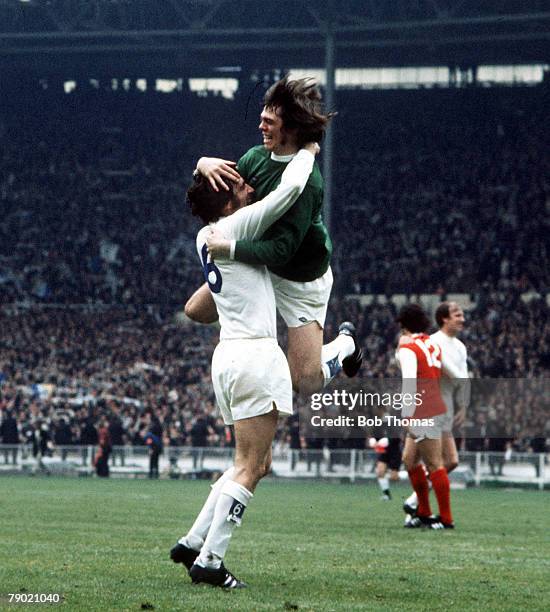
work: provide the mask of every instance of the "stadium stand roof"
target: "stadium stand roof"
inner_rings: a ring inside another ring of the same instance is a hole
[[[256,68],[320,67],[324,62],[324,52],[327,34],[333,37],[337,66],[344,67],[438,65],[472,66],[482,63],[548,63],[550,59],[550,12],[547,0],[342,0],[280,0],[271,3],[248,0],[58,0],[0,0],[0,70],[23,69],[47,73],[67,74],[83,70],[134,73],[147,71],[160,75],[203,75],[214,67],[233,66]]]

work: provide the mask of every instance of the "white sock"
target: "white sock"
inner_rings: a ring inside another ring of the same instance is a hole
[[[219,568],[227,550],[234,527],[241,524],[241,518],[244,511],[253,495],[248,489],[234,481],[228,480],[224,484],[216,504],[213,520],[196,563],[204,567],[215,569]]]
[[[355,343],[352,337],[346,334],[339,334],[333,341],[323,346],[321,356],[322,368],[324,379],[324,386],[328,385],[339,372],[342,368],[342,363],[345,358],[354,353],[355,349]]]
[[[389,481],[388,477],[381,477],[383,478],[378,478],[378,481],[380,488],[384,493],[389,490]]]
[[[214,516],[215,507],[221,492],[224,484],[232,478],[234,471],[234,467],[232,466],[222,474],[222,475],[211,487],[211,491],[194,523],[189,531],[184,537],[180,538],[179,543],[196,551],[200,551],[204,543]]]
[[[405,503],[409,505],[412,508],[416,508],[418,505],[418,501],[417,494],[414,492],[407,498]]]

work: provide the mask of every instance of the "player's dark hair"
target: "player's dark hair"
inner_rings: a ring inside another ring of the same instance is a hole
[[[314,80],[310,78],[291,80],[287,76],[272,85],[267,91],[264,97],[264,106],[270,109],[278,109],[283,123],[283,127],[287,130],[296,130],[296,145],[302,147],[309,142],[321,142],[330,121],[336,113],[332,112],[324,113],[319,88]]]
[[[419,333],[426,332],[430,326],[430,320],[422,307],[417,304],[411,303],[403,306],[400,310],[396,320],[403,328],[413,333]]]
[[[229,191],[222,189],[217,192],[213,189],[208,180],[199,174],[194,180],[193,184],[187,189],[187,201],[190,205],[191,213],[195,216],[197,216],[206,224],[217,221],[221,216],[222,211],[227,204],[231,199],[233,194],[232,183]]]
[[[435,318],[437,325],[441,328],[444,323],[444,319],[449,318],[450,316],[450,302],[444,301],[440,303],[435,312]]]

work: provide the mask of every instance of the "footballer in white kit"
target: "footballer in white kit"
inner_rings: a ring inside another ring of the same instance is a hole
[[[242,208],[201,229],[197,236],[196,245],[203,267],[205,277],[217,307],[221,329],[220,341],[214,353],[212,363],[212,377],[216,398],[225,422],[230,425],[235,420],[259,415],[270,411],[274,402],[281,413],[292,414],[292,388],[287,359],[277,343],[275,298],[270,276],[265,266],[244,264],[235,260],[219,259],[214,263],[209,258],[206,240],[212,228],[219,229],[228,239],[258,239],[272,223],[285,213],[303,190],[313,166],[314,155],[302,149],[288,166],[277,189],[258,202]]]
[[[455,411],[455,407],[461,410],[467,407],[468,392],[464,381],[468,381],[467,353],[466,346],[456,337],[450,336],[441,330],[431,334],[430,338],[439,345],[445,357],[446,364],[451,364],[454,371],[460,375],[456,378],[452,378],[445,376],[441,377],[440,388],[441,392],[447,411],[442,423],[442,432],[452,434]]]
[[[442,447],[445,467],[449,473],[458,466],[458,454],[453,434],[453,426],[460,426],[464,423],[466,411],[470,400],[470,382],[467,363],[467,351],[465,345],[456,337],[464,328],[465,321],[463,309],[455,302],[443,301],[437,308],[435,314],[436,323],[440,329],[430,336],[441,348],[444,359],[444,373],[447,375],[441,378],[441,393],[447,408],[447,412],[442,425]]]
[[[248,205],[253,189],[243,181],[233,186],[231,191],[216,192],[203,177],[187,191],[193,214],[198,214],[208,225],[199,231],[196,244],[206,280],[215,302],[221,327],[219,343],[214,352],[212,363],[212,376],[215,395],[226,424],[234,424],[236,446],[234,463],[216,482],[191,528],[170,551],[172,561],[186,565],[193,583],[205,583],[224,588],[242,588],[247,586],[226,569],[223,561],[235,526],[241,524],[243,515],[259,481],[270,470],[272,442],[277,428],[278,412],[292,414],[292,387],[290,371],[284,354],[277,343],[275,296],[266,266],[240,263],[229,259],[212,261],[208,253],[207,239],[212,229],[217,227],[226,238],[254,240],[290,208],[305,187],[319,149],[318,144],[310,143],[299,151],[283,172],[279,186],[257,203]]]

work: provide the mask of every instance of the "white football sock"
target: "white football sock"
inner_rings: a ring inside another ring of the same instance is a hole
[[[378,481],[380,488],[384,493],[389,490],[390,484],[389,486],[389,481],[388,477],[381,477],[383,478],[378,478]]]
[[[418,504],[418,499],[417,495],[414,491],[406,500],[405,503],[411,507],[412,508],[417,508]]]
[[[197,559],[196,563],[206,568],[216,569],[220,567],[228,547],[234,527],[241,524],[241,518],[244,511],[253,495],[249,490],[235,481],[229,480],[224,485],[217,501],[213,519],[208,534]]]
[[[324,379],[324,386],[328,385],[331,381],[339,372],[342,368],[342,363],[345,358],[353,354],[355,350],[355,343],[352,337],[346,334],[339,334],[333,341],[323,346],[321,356],[322,368]]]
[[[207,535],[214,516],[215,507],[224,484],[232,478],[234,471],[234,467],[232,466],[222,474],[222,475],[211,487],[211,491],[193,525],[189,531],[184,537],[180,538],[179,543],[196,551],[200,551]]]

